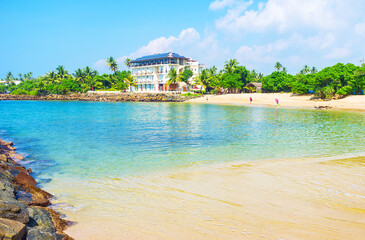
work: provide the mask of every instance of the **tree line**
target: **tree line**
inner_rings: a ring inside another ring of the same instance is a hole
[[[246,85],[252,82],[262,82],[262,92],[289,92],[301,94],[314,93],[319,97],[328,99],[336,97],[342,97],[351,94],[364,94],[365,84],[365,63],[363,60],[359,66],[349,63],[348,64],[338,63],[333,66],[324,68],[319,72],[316,67],[308,67],[306,64],[299,73],[292,75],[287,72],[287,68],[282,66],[279,62],[275,63],[273,72],[266,76],[254,70],[250,71],[244,66],[240,65],[236,59],[231,59],[226,61],[222,70],[218,70],[215,66],[201,70],[199,74],[191,81],[193,73],[188,67],[178,70],[173,68],[168,72],[167,79],[167,85],[176,84],[184,82],[190,91],[192,85],[196,86],[201,92],[210,93],[227,93],[254,92],[255,89]],[[113,57],[109,57],[106,62],[112,74],[101,74],[87,66],[82,69],[78,69],[70,75],[63,65],[57,67],[55,71],[48,72],[43,76],[34,79],[31,72],[26,74],[19,74],[17,78],[12,75],[12,73],[8,73],[0,86],[0,92],[7,92],[18,95],[25,94],[32,95],[65,94],[76,92],[84,93],[90,90],[108,90],[123,91],[131,87],[136,86],[136,81],[131,75],[131,71],[120,71],[117,62]],[[131,59],[126,59],[124,63],[129,68]],[[22,82],[17,85],[13,82],[17,80]]]
[[[300,94],[314,93],[319,97],[325,99],[330,99],[336,97],[342,97],[351,94],[364,94],[365,84],[365,63],[361,62],[360,67],[350,63],[346,64],[338,63],[333,66],[324,68],[319,72],[316,67],[309,68],[306,64],[299,73],[292,75],[287,73],[287,69],[278,62],[274,64],[275,71],[268,75],[264,76],[254,70],[250,71],[243,66],[239,65],[239,62],[235,59],[231,59],[226,61],[223,69],[218,72],[216,67],[214,67],[202,70],[199,75],[195,79],[195,83],[204,87],[205,91],[217,93],[238,92],[252,92],[256,90],[247,86],[247,84],[253,82],[262,82],[262,92],[290,92]]]
[[[10,94],[19,95],[38,95],[59,94],[80,93],[84,93],[90,90],[112,90],[123,91],[136,84],[134,79],[131,75],[130,71],[120,71],[117,62],[113,57],[109,57],[106,62],[112,74],[104,74],[100,75],[97,71],[87,66],[84,68],[75,70],[75,72],[71,74],[67,71],[63,65],[59,65],[54,71],[51,71],[40,77],[34,78],[31,72],[25,75],[20,74],[15,78],[10,71],[3,80],[4,83],[0,83],[0,92],[10,92]],[[126,66],[130,67],[130,59],[126,59],[125,62]],[[20,84],[15,84],[15,81],[20,81]]]

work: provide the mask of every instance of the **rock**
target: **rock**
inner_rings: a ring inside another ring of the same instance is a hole
[[[50,213],[44,209],[39,207],[33,207],[28,209],[29,213],[29,222],[27,223],[27,227],[34,228],[47,232],[55,233],[56,229],[51,217]]]
[[[24,186],[23,188],[29,193],[33,196],[31,196],[32,201],[26,203],[30,206],[41,206],[45,207],[50,205],[50,203],[49,198],[50,200],[53,196],[49,193],[37,187],[31,186]]]
[[[7,162],[7,156],[4,154],[0,154],[0,161]]]
[[[66,237],[65,236],[60,234],[47,232],[37,229],[29,229],[27,233],[27,235],[26,240],[62,240]]]
[[[36,186],[36,180],[28,174],[24,172],[20,172],[16,177],[15,180],[17,184],[29,186]]]
[[[26,231],[26,227],[23,223],[16,221],[11,220],[2,218],[0,218],[0,239],[19,240],[23,239],[23,238],[25,235]]]
[[[29,213],[27,209],[14,204],[2,202],[0,202],[0,217],[12,220],[21,222],[23,223],[27,223],[29,220]]]

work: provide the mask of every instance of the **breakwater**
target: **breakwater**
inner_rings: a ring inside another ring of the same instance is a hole
[[[62,95],[58,95],[52,94],[44,96],[17,95],[5,94],[0,94],[0,100],[52,100],[81,101],[88,101],[111,102],[182,102],[198,97],[196,96],[184,96],[180,94],[166,93],[130,93],[112,92],[108,93],[106,92],[100,93],[96,92],[88,93],[82,93],[84,94],[77,93]]]
[[[48,207],[51,203],[50,200],[53,196],[49,193],[37,187],[37,182],[30,174],[32,169],[27,169],[20,164],[23,159],[21,155],[17,154],[12,142],[7,142],[0,140],[0,239],[22,240],[20,239],[33,240],[35,239],[40,240],[52,239],[59,240],[70,240],[72,238],[62,232],[69,225],[68,221],[61,219],[60,214]]]

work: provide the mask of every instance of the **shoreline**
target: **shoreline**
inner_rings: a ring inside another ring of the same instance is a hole
[[[315,95],[294,95],[290,93],[244,93],[242,94],[233,94],[217,95],[207,96],[189,100],[186,102],[193,103],[215,104],[222,105],[232,105],[255,106],[279,107],[292,108],[300,108],[319,109],[346,110],[365,111],[365,95],[351,95],[346,97],[342,99],[325,101],[323,100],[310,100]],[[275,99],[279,99],[279,106],[276,104]],[[250,104],[250,97],[254,100]]]
[[[51,202],[53,195],[37,187],[37,182],[31,175],[31,168],[27,169],[21,165],[23,160],[23,156],[17,153],[15,148],[12,142],[7,142],[0,139],[0,230],[0,239],[25,239],[30,240],[34,239],[41,240],[53,239],[72,240],[72,238],[63,231],[72,223],[61,218],[61,214],[55,211],[50,208]]]
[[[238,162],[180,169],[164,173],[125,177],[121,179],[108,179],[108,184],[103,183],[107,179],[95,179],[91,182],[78,182],[82,187],[75,188],[72,180],[64,182],[61,178],[56,180],[53,187],[62,191],[66,189],[77,195],[79,200],[86,201],[81,209],[75,212],[64,210],[70,217],[77,220],[79,224],[67,229],[67,233],[80,239],[167,239],[239,239],[243,237],[249,239],[311,239],[315,238],[326,239],[361,239],[365,232],[364,205],[365,201],[363,179],[363,175],[359,176],[364,169],[365,158],[363,154],[349,154],[337,156],[318,158],[307,158]],[[113,196],[104,202],[102,210],[95,204],[103,199],[99,195]],[[92,215],[94,222],[87,221]]]
[[[188,100],[197,97],[195,96],[183,96],[179,94],[171,93],[132,93],[112,92],[108,93],[102,92],[103,93],[94,92],[92,93],[82,93],[84,94],[75,93],[64,95],[57,95],[53,94],[44,96],[16,95],[4,94],[0,94],[0,100],[17,100],[21,101],[26,100],[55,101],[83,101],[106,102],[184,102]]]

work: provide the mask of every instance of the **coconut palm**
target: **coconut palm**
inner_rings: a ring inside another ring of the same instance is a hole
[[[19,73],[18,75],[18,79],[19,81],[23,81],[24,79],[23,74]]]
[[[287,69],[288,68],[284,67],[282,68],[282,72],[287,73]]]
[[[33,73],[31,72],[27,72],[29,73],[24,74],[24,78],[27,80],[32,80],[33,79],[33,75],[32,77]]]
[[[91,76],[93,77],[99,74],[98,73],[96,70],[94,70],[88,66],[86,66],[83,70],[84,75],[87,76]]]
[[[118,65],[116,61],[113,57],[109,57],[106,61],[109,68],[114,74],[115,76],[115,73],[118,69]]]
[[[282,64],[280,62],[276,62],[274,68],[278,70],[276,71],[280,71],[281,67],[282,69]]]
[[[316,67],[312,67],[311,72],[312,73],[317,73],[318,71]]]
[[[126,58],[124,62],[125,66],[128,68],[132,67],[131,66],[131,61],[133,61],[129,58]]]
[[[178,81],[179,83],[181,79],[180,79],[178,74],[175,68],[171,68],[169,72],[168,73],[167,78],[168,76],[167,86],[170,86],[172,84],[178,84]]]
[[[128,76],[124,78],[124,82],[130,87],[130,91],[132,91],[131,87],[133,87],[137,86],[137,84],[136,80],[133,76],[129,75]]]
[[[57,73],[57,76],[61,79],[67,78],[68,72],[63,65],[59,65],[56,69]]]
[[[310,67],[309,69],[308,65],[305,65],[303,69],[304,74],[308,73],[309,71],[310,73]]]
[[[208,89],[210,87],[209,80],[210,78],[209,77],[208,70],[204,69],[203,69],[198,76],[196,76],[194,80],[195,80],[195,84],[205,88],[206,89]],[[202,90],[201,88],[200,90]]]
[[[224,71],[225,72],[229,74],[232,74],[234,70],[239,64],[239,62],[235,59],[231,59],[225,62]]]
[[[81,82],[82,84],[85,83],[86,74],[85,74],[83,70],[79,68],[80,69],[77,69],[73,75],[77,81]]]
[[[8,85],[13,82],[14,78],[12,73],[10,72],[8,72],[5,78],[6,84]]]

